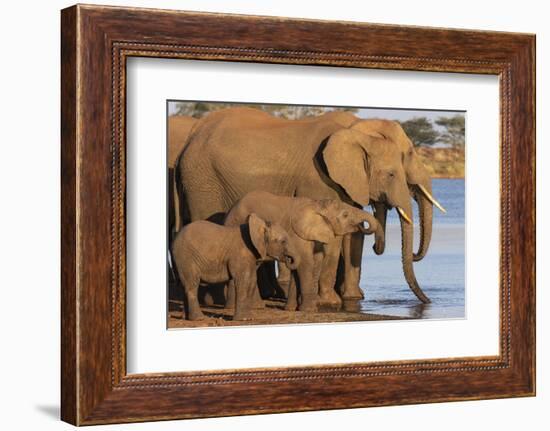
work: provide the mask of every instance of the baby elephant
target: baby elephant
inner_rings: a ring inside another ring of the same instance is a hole
[[[200,283],[215,283],[230,282],[234,284],[236,299],[234,320],[243,320],[249,318],[251,293],[256,287],[256,268],[261,262],[275,259],[284,262],[290,270],[295,268],[293,254],[289,247],[288,234],[280,225],[267,223],[255,214],[250,214],[242,223],[233,227],[222,226],[206,221],[196,221],[186,226],[176,234],[172,247],[172,253],[180,280],[184,287],[188,310],[187,316],[189,320],[199,320],[205,318],[197,300],[197,292]]]
[[[337,200],[314,200],[307,198],[298,198],[278,196],[267,192],[257,191],[246,194],[240,201],[239,200],[227,215],[224,224],[228,226],[238,226],[246,220],[250,213],[254,213],[266,220],[279,224],[288,232],[289,242],[297,253],[295,257],[296,269],[300,287],[300,298],[299,311],[316,311],[318,303],[318,288],[317,275],[324,257],[322,244],[326,244],[335,239],[335,237],[357,232],[368,234],[376,233],[377,239],[384,234],[380,225],[373,215],[365,211],[353,207]],[[292,276],[288,296],[287,309],[295,311],[297,304],[297,298],[295,284]],[[363,226],[364,221],[368,222],[368,229]]]

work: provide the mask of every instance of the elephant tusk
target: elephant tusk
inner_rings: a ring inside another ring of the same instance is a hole
[[[444,213],[446,213],[447,212],[445,208],[429,193],[423,185],[419,184],[417,184],[417,186],[426,198],[434,205]]]
[[[401,207],[396,207],[396,209],[401,217],[407,222],[407,223],[412,224],[412,220],[411,219]]]

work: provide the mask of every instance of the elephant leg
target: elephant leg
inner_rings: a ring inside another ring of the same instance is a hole
[[[300,300],[299,311],[316,312],[318,307],[318,300],[317,289],[314,280],[314,276],[313,261],[311,264],[304,268],[301,263],[300,267],[297,272],[300,283]]]
[[[340,309],[343,302],[335,290],[335,283],[338,264],[342,243],[342,237],[337,237],[332,241],[325,245],[325,253],[322,264],[319,280],[319,304],[321,307],[325,307],[333,309]]]
[[[317,294],[317,290],[313,278],[313,267],[308,270],[303,270],[298,272],[298,276],[300,280],[300,306],[297,308],[301,311],[306,311],[313,312],[317,311],[317,304],[319,300],[319,296]]]
[[[249,320],[251,317],[251,299],[253,291],[257,289],[257,281],[256,272],[254,271],[249,274],[242,274],[234,279],[235,289],[235,311],[233,320]]]
[[[225,309],[234,309],[236,301],[235,286],[234,281],[230,280],[228,283],[226,288],[227,292],[226,297],[226,302]],[[262,299],[259,292],[259,287],[256,285],[255,289],[252,290],[251,295],[251,305],[253,309],[261,309],[265,308],[265,304]]]
[[[198,293],[199,303],[203,304],[205,306],[210,307],[215,305],[215,300],[212,291],[214,287],[213,285],[209,284],[208,285],[204,285],[199,287]]]
[[[284,310],[291,311],[296,311],[298,305],[297,298],[297,285],[295,275],[294,273],[290,273],[290,279],[288,283],[287,302]]]
[[[250,293],[250,297],[251,305],[253,309],[263,309],[265,308],[265,304],[260,294],[260,289],[258,285],[256,284]]]
[[[177,193],[175,192],[174,173],[174,169],[169,167],[168,172],[168,231],[169,229],[168,236],[171,242],[172,241],[177,230],[176,214],[178,213],[176,206],[177,204],[175,200]]]
[[[287,298],[289,298],[289,289],[292,277],[291,276],[291,271],[283,264],[277,262],[278,274],[277,281],[280,288],[284,293]]]
[[[228,309],[234,309],[235,307],[235,285],[233,279],[232,279],[227,283],[226,288],[226,301],[225,308]]]
[[[319,249],[315,246],[313,258],[314,260],[314,268],[313,273],[315,292],[319,295],[320,278],[324,257],[324,250],[321,245]]]
[[[187,319],[192,321],[197,320],[202,320],[206,318],[201,309],[198,300],[197,294],[200,281],[198,277],[184,276],[183,279],[185,295],[187,303]]]
[[[177,300],[184,299],[182,295],[184,291],[182,283],[181,284],[173,258],[170,250],[168,253],[168,262],[167,266],[168,276],[168,295],[170,300]]]
[[[364,295],[359,285],[361,273],[361,265],[363,248],[364,236],[360,233],[352,233],[344,236],[343,243],[344,269],[344,279],[342,297],[346,300],[357,300],[364,299]]]

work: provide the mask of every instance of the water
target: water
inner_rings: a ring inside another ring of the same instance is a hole
[[[433,235],[428,253],[422,261],[413,263],[415,272],[419,285],[432,302],[428,304],[422,304],[410,290],[404,278],[401,261],[401,237],[398,217],[395,210],[389,213],[386,235],[386,250],[382,256],[375,255],[372,249],[373,236],[366,237],[362,265],[362,273],[360,286],[366,297],[359,304],[361,311],[395,316],[410,317],[419,319],[440,318],[465,318],[465,224],[464,199],[465,183],[463,179],[437,179],[432,182],[434,196],[448,211],[444,214],[434,207]],[[418,213],[415,205],[415,239],[414,250],[418,245]]]

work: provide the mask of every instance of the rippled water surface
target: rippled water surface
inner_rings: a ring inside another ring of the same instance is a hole
[[[395,210],[391,212],[388,218],[386,249],[384,255],[376,256],[372,250],[373,237],[366,237],[362,267],[361,287],[365,295],[365,299],[359,303],[360,311],[417,318],[461,318],[465,316],[465,232],[464,201],[465,183],[463,179],[440,179],[433,181],[433,194],[447,210],[447,215],[434,208],[433,236],[427,256],[421,261],[413,264],[417,279],[421,287],[432,302],[426,305],[417,300],[404,279],[401,262],[401,243],[399,223]],[[415,213],[415,237],[418,233],[418,215]],[[416,237],[415,250],[419,244]]]

